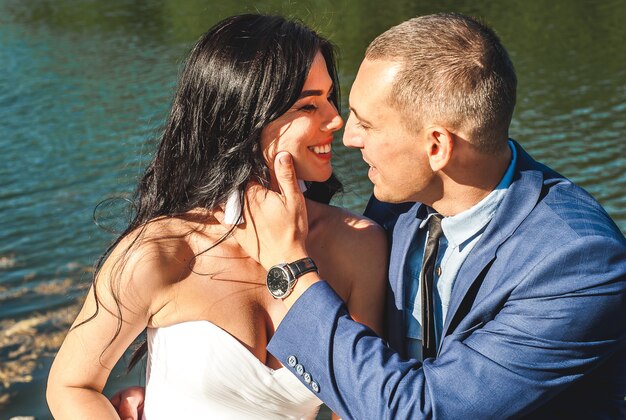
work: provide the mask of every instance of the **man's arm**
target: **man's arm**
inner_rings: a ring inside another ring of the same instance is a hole
[[[290,309],[267,348],[293,372],[307,372],[321,399],[345,419],[442,417],[447,418],[503,418],[523,415],[533,411],[624,347],[626,327],[620,320],[626,319],[626,309],[624,293],[626,278],[626,257],[623,246],[610,238],[590,237],[573,241],[547,253],[546,257],[522,272],[508,273],[507,281],[517,285],[486,320],[475,328],[445,337],[439,356],[422,364],[415,360],[404,360],[369,329],[353,321],[340,298],[314,272],[302,277],[286,303]],[[304,243],[306,221],[302,223],[304,205],[296,184],[290,159],[275,166],[282,194],[254,192],[248,195],[245,226],[236,233],[238,241],[267,268],[277,262],[294,260],[307,255]]]
[[[583,238],[556,251],[520,275],[519,284],[494,318],[472,330],[448,336],[438,358],[426,360],[423,365],[418,360],[403,360],[378,337],[350,319],[345,307],[325,282],[310,287],[293,306],[271,340],[268,350],[284,363],[293,355],[319,385],[319,397],[344,419],[393,418],[508,418],[530,413],[593,370],[624,346],[626,309],[624,291],[626,259],[622,248],[608,238]],[[591,277],[582,287],[581,276]]]

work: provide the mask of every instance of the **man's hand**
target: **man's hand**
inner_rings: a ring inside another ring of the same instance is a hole
[[[145,396],[145,388],[143,387],[135,386],[124,389],[120,391],[110,398],[110,402],[114,407],[122,420],[138,420],[142,419]]]
[[[245,196],[244,213],[244,223],[238,226],[234,232],[235,238],[246,252],[266,269],[278,263],[285,262],[291,262],[307,256],[305,242],[308,232],[308,223],[305,200],[298,186],[291,155],[286,152],[279,152],[276,157],[274,166],[279,187],[280,193],[268,190],[258,185],[252,185],[247,188]],[[218,220],[223,221],[223,211],[216,211],[215,216]],[[230,224],[224,227],[231,228]]]

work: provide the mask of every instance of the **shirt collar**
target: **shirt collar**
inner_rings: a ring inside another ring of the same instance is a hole
[[[510,140],[509,145],[512,152],[511,161],[504,175],[499,183],[492,192],[472,207],[454,216],[447,217],[443,218],[441,224],[443,232],[449,244],[453,247],[457,246],[461,247],[468,241],[481,231],[489,223],[503,199],[513,179],[517,158],[517,152]],[[420,228],[424,227],[430,217],[435,211],[428,207],[421,223]]]

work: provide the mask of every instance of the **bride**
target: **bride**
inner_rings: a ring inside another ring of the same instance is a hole
[[[177,418],[182,410],[197,418],[313,418],[321,402],[315,395],[316,380],[303,370],[308,387],[303,384],[266,351],[266,345],[287,310],[266,291],[266,271],[247,255],[230,235],[237,223],[245,223],[241,216],[245,188],[252,182],[277,190],[273,167],[274,156],[281,150],[293,155],[296,171],[306,188],[309,231],[307,246],[323,278],[334,279],[331,285],[346,302],[353,318],[381,334],[386,271],[386,237],[380,228],[368,220],[325,203],[342,187],[332,173],[331,161],[333,133],[344,125],[338,113],[338,86],[332,45],[302,24],[279,17],[243,14],[223,20],[201,37],[188,57],[172,105],[170,115],[153,158],[137,186],[134,219],[99,261],[92,287],[50,370],[46,399],[55,419],[118,418],[115,409],[102,392],[112,368],[137,336],[147,328],[147,345],[133,359],[148,355],[144,418]],[[224,208],[234,228],[226,229],[212,216],[216,210]]]

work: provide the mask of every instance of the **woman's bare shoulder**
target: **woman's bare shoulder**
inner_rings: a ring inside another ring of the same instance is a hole
[[[347,209],[329,205],[325,205],[326,219],[326,223],[337,229],[343,234],[347,235],[346,239],[352,241],[363,241],[386,242],[386,235],[384,229],[374,221],[362,215],[353,212]]]
[[[372,264],[381,264],[387,260],[387,236],[383,228],[370,219],[346,209],[328,205],[320,205],[319,212],[323,216],[318,218],[317,225],[318,239],[330,244],[329,251],[334,254],[340,253],[344,261],[350,265],[357,261],[368,266]]]
[[[190,235],[185,233],[180,224],[174,219],[163,218],[153,220],[130,232],[119,241],[109,254],[98,276],[118,280],[121,287],[130,286],[146,289],[163,287],[176,282],[180,280],[194,255],[189,240]]]
[[[388,254],[387,236],[383,228],[370,219],[345,209],[329,206],[324,210],[326,223],[320,223],[319,231],[321,231],[319,238],[325,246],[325,254],[328,259],[324,261],[330,265],[330,270],[321,272],[346,303],[353,319],[368,326],[378,333],[382,335],[382,315],[387,276]]]

